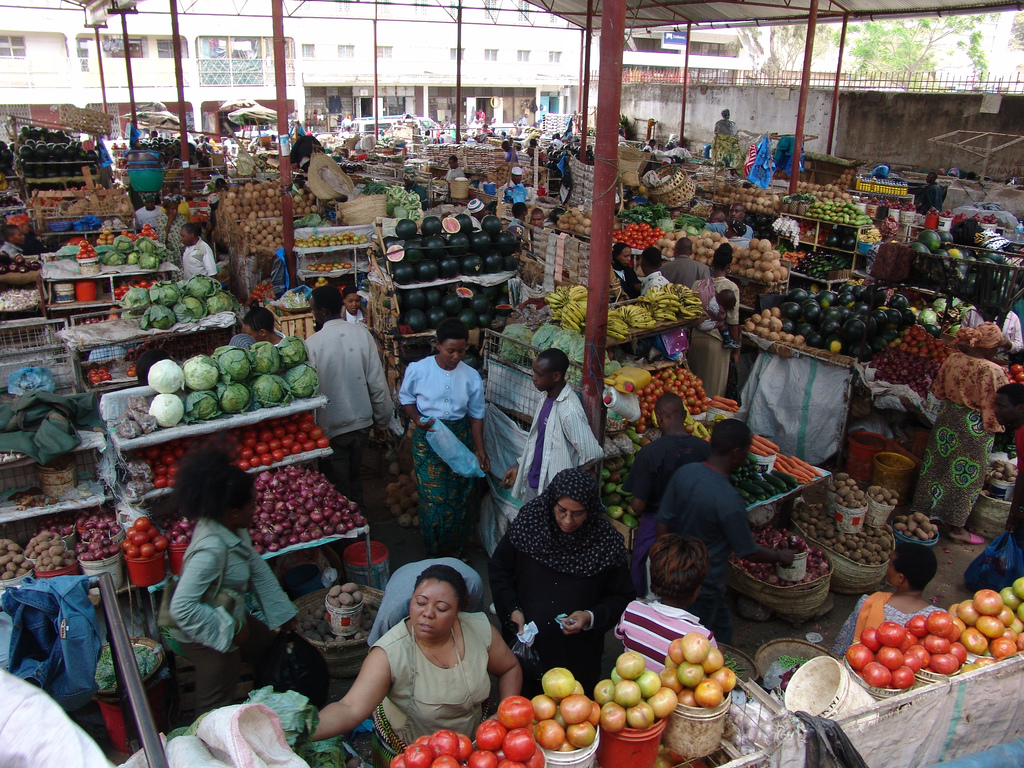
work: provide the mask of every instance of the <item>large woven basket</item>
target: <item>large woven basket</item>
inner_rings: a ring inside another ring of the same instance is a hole
[[[131,646],[147,647],[155,655],[157,662],[153,669],[142,681],[144,687],[148,688],[150,684],[163,668],[165,661],[165,651],[161,644],[147,637],[132,637]],[[114,689],[100,689],[96,695],[97,699],[108,702],[117,702],[120,697],[118,690]]]
[[[696,183],[681,167],[674,165],[667,165],[657,170],[658,176],[662,179],[662,183],[649,189],[648,193],[651,200],[655,202],[659,202],[667,205],[672,204],[677,205],[691,200],[696,192]]]
[[[813,617],[826,600],[829,592],[830,573],[809,583],[786,585],[771,585],[756,579],[733,563],[729,562],[727,583],[729,587],[772,610],[784,620],[794,623],[801,623]]]
[[[1004,531],[1011,503],[1012,502],[995,499],[983,494],[978,497],[969,518],[968,524],[973,531],[987,539],[994,539]]]
[[[353,200],[336,204],[337,215],[341,223],[346,226],[373,224],[377,218],[387,216],[386,195],[360,195]]]
[[[856,562],[830,549],[823,543],[807,535],[806,531],[794,521],[793,526],[809,541],[822,550],[832,566],[831,590],[837,594],[858,595],[873,591],[884,579],[888,566],[888,562],[876,565],[867,565]],[[896,542],[892,541],[890,551]]]
[[[450,183],[450,197],[454,200],[463,200],[469,197],[470,182],[468,178],[459,178],[457,179],[453,179]]]
[[[327,664],[329,676],[334,679],[356,677],[369,651],[366,640],[342,639],[330,643],[306,639],[319,650]],[[297,618],[301,619],[306,614],[323,607],[328,590],[323,589],[300,597],[294,601],[298,611]],[[360,585],[359,590],[364,594],[364,605],[378,609],[384,592],[371,587]]]
[[[761,646],[755,653],[754,661],[758,676],[762,678],[772,664],[783,656],[787,656],[810,659],[822,656],[826,656],[839,660],[824,647],[803,640],[795,639],[777,639],[769,642]]]

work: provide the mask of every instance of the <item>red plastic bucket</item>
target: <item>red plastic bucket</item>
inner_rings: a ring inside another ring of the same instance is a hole
[[[390,576],[389,559],[389,550],[383,543],[370,541],[370,552],[371,564],[367,567],[367,548],[364,540],[347,546],[342,554],[346,573],[349,580],[358,584],[365,585],[384,590]]]
[[[81,573],[80,567],[77,559],[74,563],[59,569],[47,571],[34,571],[34,577],[41,579],[46,579],[69,575],[77,575]]]
[[[926,229],[937,230],[939,226],[939,215],[935,214],[930,215],[926,214],[924,220],[924,226]]]
[[[76,281],[76,300],[82,302],[87,302],[96,301],[97,295],[97,289],[96,282],[91,280]]]
[[[138,587],[148,587],[160,583],[166,577],[166,568],[164,552],[159,552],[151,557],[143,559],[135,559],[125,558],[129,580],[132,585]]]
[[[188,545],[170,545],[167,550],[170,572],[174,575],[180,575],[182,570],[184,557],[187,550]]]
[[[95,699],[100,709],[112,747],[115,751],[124,754],[129,754],[125,720],[120,701],[109,701],[99,698]],[[159,678],[152,687],[147,690],[147,697],[152,711],[161,730],[165,730],[162,708],[164,680]]]
[[[649,728],[641,730],[625,728],[616,733],[609,732],[602,728],[597,756],[597,763],[602,766],[629,766],[629,768],[652,768],[657,758],[659,745],[668,720],[662,719]]]
[[[853,479],[860,483],[870,483],[875,455],[886,449],[886,438],[878,434],[865,431],[856,431],[848,434],[848,453],[846,461],[845,470]]]

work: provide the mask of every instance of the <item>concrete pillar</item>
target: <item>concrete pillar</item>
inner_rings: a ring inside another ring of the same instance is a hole
[[[430,117],[429,110],[430,110],[429,101],[429,85],[422,85],[422,109],[418,114],[424,117]]]

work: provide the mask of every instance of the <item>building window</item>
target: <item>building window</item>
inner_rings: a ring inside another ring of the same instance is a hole
[[[315,58],[315,44],[302,44],[302,57],[307,59],[311,59]]]
[[[337,45],[337,55],[339,59],[354,59],[354,45]]]
[[[738,57],[740,52],[739,42],[724,43],[698,42],[694,41],[691,45],[691,54],[698,55],[724,57]]]
[[[458,49],[454,48],[450,48],[450,60],[454,61],[458,60]],[[466,59],[465,58],[465,49],[462,49],[462,60]]]
[[[157,40],[157,57],[166,59],[173,58],[173,38],[169,39],[163,39]],[[188,46],[186,38],[180,36],[181,56],[182,60],[188,58]]]
[[[525,0],[521,0],[518,4],[518,20],[524,22],[529,22],[530,5]]]
[[[561,51],[549,51],[549,63],[557,64],[560,63],[561,57]]]
[[[530,50],[517,50],[517,61],[523,63],[529,62],[530,56]]]
[[[80,38],[76,40],[77,46],[77,53],[80,63],[80,68],[82,72],[89,72],[89,59],[91,55],[92,45],[91,39],[85,38]]]
[[[378,46],[376,50],[377,52],[377,57],[380,59],[393,59],[393,46]]]
[[[499,6],[499,0],[484,0],[485,14],[490,21],[495,22],[498,22]]]
[[[104,56],[112,58],[125,58],[123,40],[122,36],[107,36],[102,39],[102,45]],[[129,38],[129,58],[146,58],[146,48],[145,39],[141,38]]]
[[[25,40],[23,36],[0,36],[0,58],[26,58]]]
[[[498,49],[484,49],[484,60],[494,62],[498,60]]]
[[[273,39],[256,37],[226,37],[199,37],[197,41],[200,85],[261,86],[274,83]],[[285,40],[286,75],[290,84],[294,83],[294,68],[295,48],[294,41],[290,38]]]

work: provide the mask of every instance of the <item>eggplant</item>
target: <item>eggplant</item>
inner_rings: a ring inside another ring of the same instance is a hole
[[[26,265],[30,271],[37,271],[41,270],[41,262],[37,261],[31,261]]]
[[[7,264],[1,263],[0,264],[0,275],[6,274],[9,272],[9,268]]]

